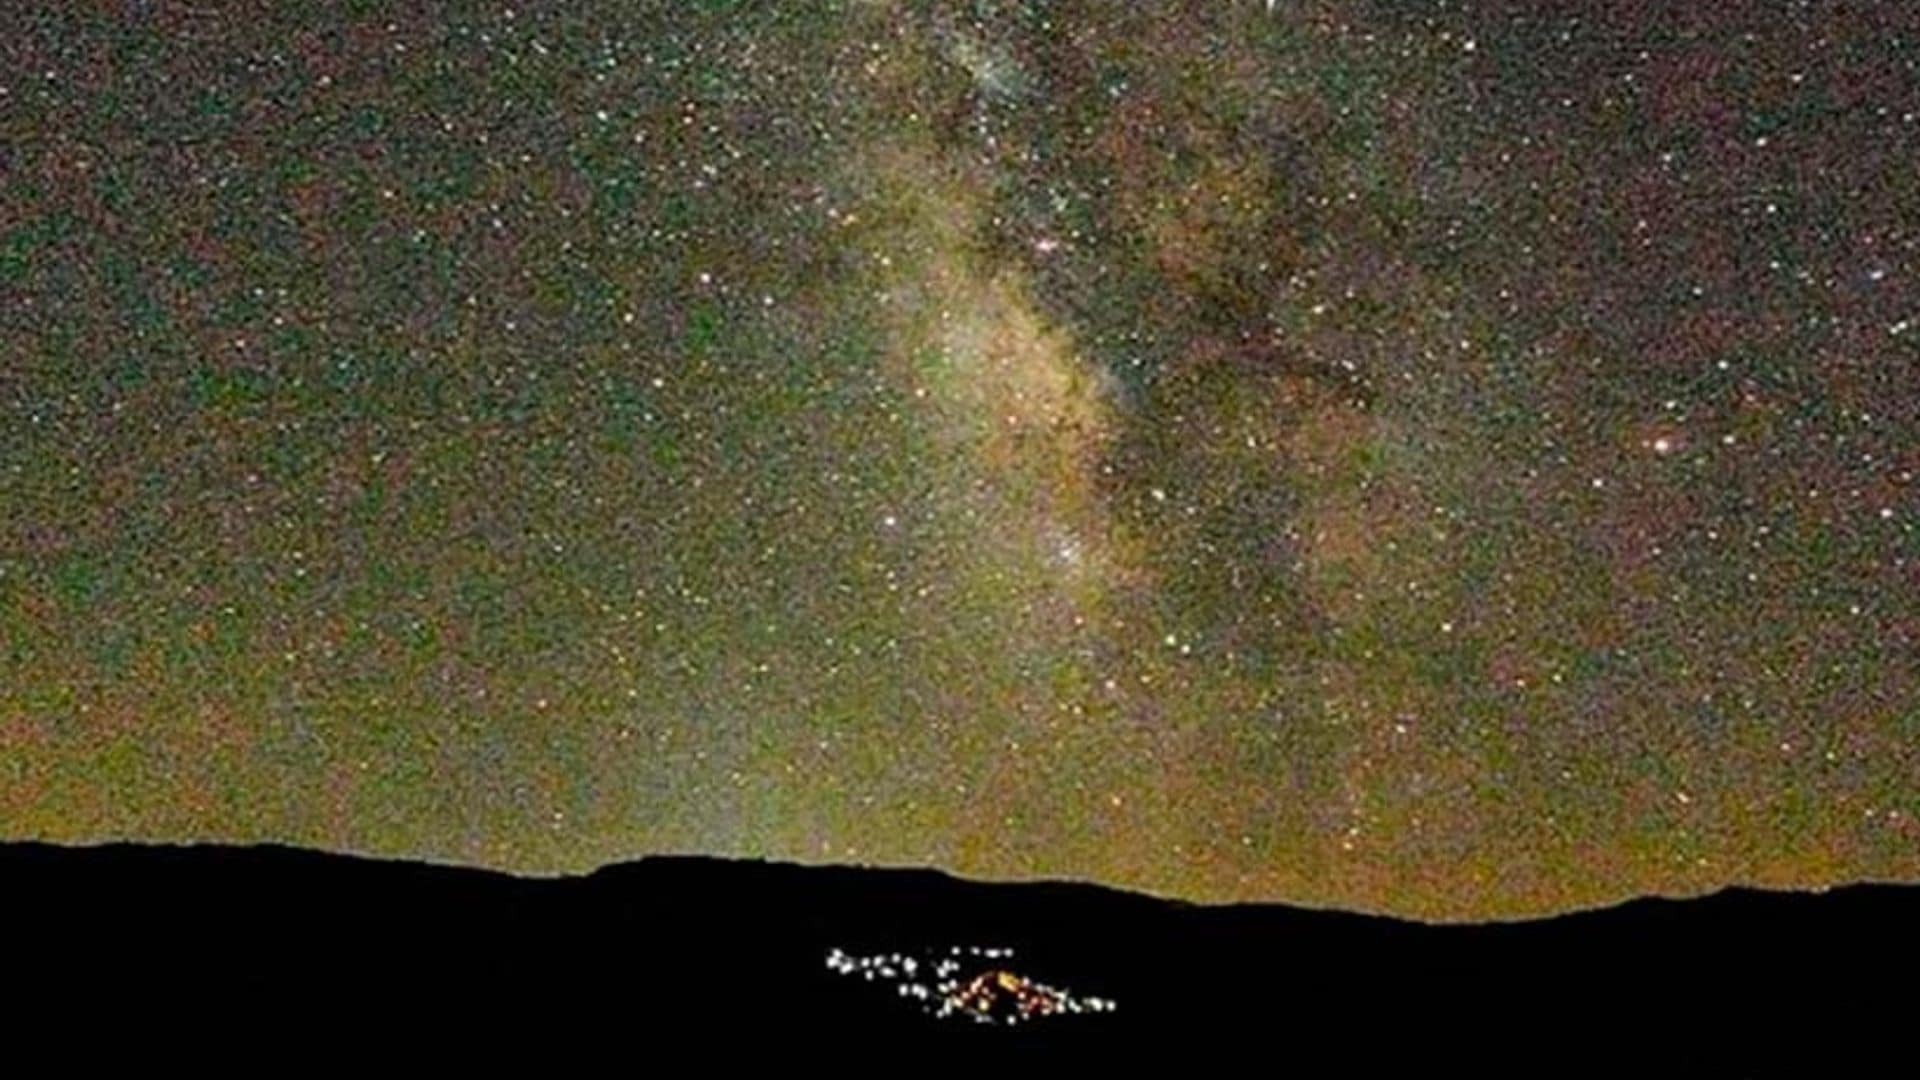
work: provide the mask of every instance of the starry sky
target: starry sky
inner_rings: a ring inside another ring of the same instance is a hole
[[[1282,901],[1450,920],[1538,915],[1651,893],[1920,877],[1920,8],[1898,3],[915,2],[190,3],[19,1],[0,18],[0,834],[15,838],[270,841],[555,874],[664,851],[938,868],[989,879],[1079,878],[1186,899]]]

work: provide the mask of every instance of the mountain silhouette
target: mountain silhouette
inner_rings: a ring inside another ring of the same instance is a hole
[[[335,1009],[449,1019],[473,1008],[559,1015],[657,1033],[805,1031],[866,1040],[1057,1041],[1087,1048],[1267,1036],[1298,1048],[1414,1058],[1473,1054],[1474,1040],[1595,1040],[1693,1034],[1738,1015],[1742,1040],[1864,1028],[1865,1018],[1906,998],[1873,989],[1911,976],[1920,887],[1866,884],[1806,895],[1735,889],[1693,900],[1648,899],[1534,922],[1441,926],[1277,905],[1201,906],[1078,884],[969,882],[934,871],[803,866],[693,857],[652,857],[572,878],[532,879],[467,868],[370,859],[277,847],[0,844],[0,901],[10,935],[9,976],[55,1001],[76,993],[127,1003],[160,1001],[225,1016],[318,1015]],[[844,976],[826,963],[830,952],[956,954],[954,982],[997,973],[1118,1003],[1109,1014],[1044,1017],[1016,1034],[934,1019],[885,981]]]

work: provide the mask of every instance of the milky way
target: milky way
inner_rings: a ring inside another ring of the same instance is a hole
[[[661,851],[941,868],[985,878],[1080,878],[1198,900],[1278,900],[1456,920],[1558,911],[1644,893],[1920,876],[1920,257],[1920,9],[1909,5],[1236,3],[588,3],[205,9],[13,3],[0,22],[0,833],[17,837],[266,840],[559,874]]]

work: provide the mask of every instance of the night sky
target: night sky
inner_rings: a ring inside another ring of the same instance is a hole
[[[554,874],[665,851],[942,868],[975,877],[1078,878],[1190,899],[1286,901],[1453,920],[1544,913],[1650,893],[1920,876],[1920,5],[1908,3],[743,2],[322,5],[15,1],[0,11],[0,835],[17,838],[273,841]]]

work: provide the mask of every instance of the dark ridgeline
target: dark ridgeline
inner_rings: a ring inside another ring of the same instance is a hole
[[[874,870],[671,857],[612,866],[580,879],[526,879],[472,869],[377,861],[277,847],[0,846],[0,890],[11,980],[57,1002],[82,995],[91,1010],[181,1008],[228,1023],[250,1019],[405,1015],[416,1033],[478,1011],[569,1016],[584,1040],[808,1029],[829,1040],[957,1039],[971,1043],[1052,1041],[1089,1049],[1195,1039],[1269,1039],[1304,1052],[1430,1060],[1434,1054],[1490,1063],[1521,1042],[1602,1048],[1663,1033],[1697,1036],[1718,1020],[1737,1017],[1739,1047],[1874,1033],[1866,1016],[1908,1000],[1920,888],[1862,885],[1815,896],[1733,890],[1692,901],[1651,900],[1529,923],[1441,927],[1282,906],[1201,907],[1071,883],[984,884],[919,870]],[[829,972],[824,959],[836,947],[855,954],[944,949],[952,945],[1012,947],[1013,959],[982,962],[1067,991],[1117,1001],[1114,1014],[1052,1018],[1012,1030],[925,1017],[887,986]]]

